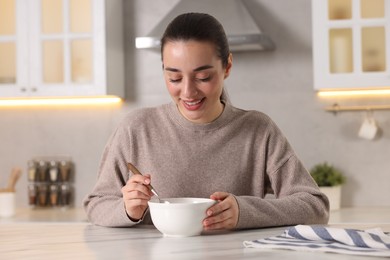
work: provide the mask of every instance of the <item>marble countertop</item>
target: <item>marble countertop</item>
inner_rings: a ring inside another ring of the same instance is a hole
[[[331,211],[330,214],[329,224],[335,224],[344,223],[342,224],[351,223],[373,223],[386,224],[390,224],[390,207],[358,207],[354,208],[342,208],[339,210]]]
[[[0,224],[4,223],[27,222],[87,222],[87,216],[82,208],[75,208],[17,208],[14,216],[9,218],[0,218]]]
[[[272,259],[314,259],[318,260],[327,259],[351,259],[355,260],[370,259],[366,257],[352,256],[334,254],[302,252],[279,250],[262,250],[243,247],[243,241],[257,239],[281,234],[286,227],[224,232],[208,232],[200,236],[184,238],[164,238],[161,233],[152,226],[141,226],[130,228],[106,228],[92,225],[86,221],[86,217],[82,209],[70,209],[66,211],[57,210],[48,212],[35,210],[19,210],[14,218],[6,219],[0,219],[0,259],[142,259],[257,259],[261,258]],[[330,226],[361,228],[381,227],[386,231],[390,231],[390,207],[388,208],[366,208],[344,209],[331,213]]]

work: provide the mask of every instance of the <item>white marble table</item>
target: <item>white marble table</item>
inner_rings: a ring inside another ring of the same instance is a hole
[[[296,259],[305,260],[345,259],[362,260],[371,258],[365,257],[341,255],[337,254],[301,252],[282,250],[264,250],[245,248],[242,243],[245,240],[250,240],[277,235],[283,232],[284,228],[275,228],[251,230],[228,232],[218,232],[206,233],[201,236],[185,238],[165,238],[153,226],[140,226],[136,228],[107,228],[94,226],[85,221],[81,210],[67,211],[69,222],[62,219],[54,222],[52,218],[57,214],[64,216],[61,212],[54,213],[50,216],[51,220],[43,221],[42,216],[34,218],[33,213],[28,217],[20,215],[12,219],[0,220],[0,259],[118,259],[222,259],[226,260],[233,259]],[[381,227],[386,231],[390,231],[390,218],[386,218],[390,213],[390,208],[383,209],[347,209],[332,214],[330,225],[361,228],[372,227]],[[360,212],[366,218],[360,218],[356,215]],[[381,259],[374,256],[372,259]]]
[[[14,216],[9,218],[0,218],[0,224],[12,223],[31,222],[87,222],[87,217],[84,210],[81,208],[21,208],[17,208]]]

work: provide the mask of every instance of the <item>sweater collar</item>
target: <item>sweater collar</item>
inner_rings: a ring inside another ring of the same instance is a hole
[[[208,131],[213,130],[219,128],[228,123],[231,119],[233,115],[232,111],[232,107],[229,103],[225,102],[224,103],[224,107],[223,111],[220,116],[213,121],[208,123],[203,123],[205,124],[191,122],[182,115],[174,102],[171,102],[168,106],[168,112],[171,118],[177,123],[181,126],[187,129],[197,131]]]

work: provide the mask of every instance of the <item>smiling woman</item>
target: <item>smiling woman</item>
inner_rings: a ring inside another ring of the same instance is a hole
[[[181,114],[190,121],[197,123],[208,123],[216,119],[223,112],[223,105],[220,101],[223,88],[223,81],[229,74],[232,64],[230,55],[227,67],[224,68],[219,58],[214,54],[215,48],[208,42],[201,42],[193,40],[187,41],[179,41],[166,43],[163,50],[163,64],[165,81],[169,92],[172,98],[176,104]]]
[[[274,226],[301,224],[327,223],[329,206],[327,198],[320,190],[293,150],[281,131],[267,115],[258,111],[247,111],[235,107],[227,100],[223,82],[231,73],[233,61],[222,25],[212,16],[202,13],[185,13],[175,18],[168,26],[161,40],[162,65],[166,86],[174,102],[156,107],[139,109],[132,112],[125,118],[112,135],[105,148],[100,166],[98,181],[90,194],[86,197],[84,204],[89,220],[95,224],[106,226],[133,226],[140,223],[152,224],[147,205],[153,194],[149,188],[151,181],[162,199],[183,197],[208,198],[219,202],[206,210],[206,218],[202,220],[203,230],[256,228]],[[128,161],[136,166],[144,175],[131,175],[127,169]],[[274,192],[276,199],[265,197],[270,189]]]

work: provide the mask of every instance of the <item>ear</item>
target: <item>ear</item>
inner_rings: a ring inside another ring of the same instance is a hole
[[[228,58],[228,62],[226,67],[225,70],[225,74],[224,78],[226,79],[230,74],[231,68],[232,68],[233,58],[232,53],[230,53]]]

